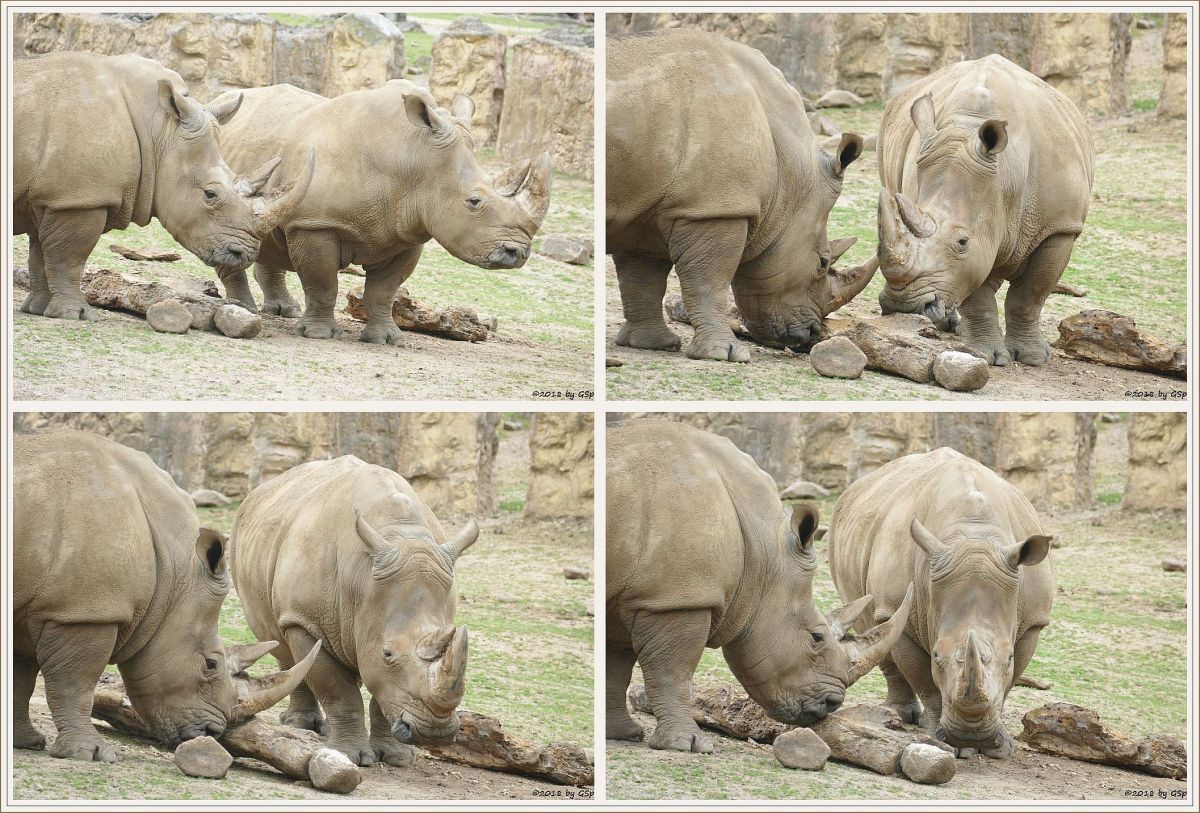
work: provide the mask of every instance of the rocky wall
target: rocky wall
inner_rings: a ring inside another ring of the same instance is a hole
[[[1122,506],[1130,510],[1185,510],[1187,505],[1187,419],[1185,413],[1135,413],[1131,418],[1128,429],[1129,449],[1129,470]]]
[[[1164,77],[1157,104],[1157,115],[1162,118],[1185,118],[1187,113],[1187,65],[1188,53],[1187,30],[1187,15],[1183,13],[1167,14],[1163,29]]]
[[[591,413],[548,412],[534,414],[529,442],[531,456],[530,477],[524,508],[525,517],[592,517],[594,490],[594,425]]]
[[[1091,504],[1093,497],[1093,478],[1091,464],[1096,440],[1095,413],[1070,413],[1014,412],[1001,414],[997,421],[995,435],[996,471],[1025,494],[1036,507],[1044,509],[1081,507]]]
[[[1125,112],[1129,104],[1128,73],[1128,57],[1131,47],[1132,14],[1041,13],[1034,16],[1031,32],[1030,70],[1068,97],[1085,113],[1095,115]]]
[[[448,106],[459,91],[473,98],[476,107],[471,126],[476,147],[493,146],[498,136],[505,89],[505,59],[508,38],[473,17],[462,17],[445,29],[433,42],[429,78],[429,90],[441,104]]]

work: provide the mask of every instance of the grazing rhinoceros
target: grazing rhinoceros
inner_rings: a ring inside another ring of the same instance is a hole
[[[830,569],[842,600],[855,601],[868,594],[875,596],[863,610],[862,625],[889,615],[900,602],[906,584],[916,585],[915,603],[905,633],[881,666],[888,684],[888,701],[907,722],[923,722],[964,757],[978,750],[992,757],[1007,757],[1014,747],[1001,719],[1006,696],[1033,656],[1041,630],[1049,623],[1055,587],[1048,551],[1051,537],[1044,535],[1037,514],[1024,495],[985,466],[947,447],[894,460],[850,485],[835,507],[828,534]]]
[[[257,196],[280,163],[270,159],[246,176],[235,176],[218,151],[217,124],[225,124],[238,109],[240,98],[236,93],[204,107],[190,97],[179,74],[140,56],[104,56],[82,53],[54,53],[14,64],[13,209],[15,234],[29,234],[30,293],[20,310],[56,318],[98,318],[80,294],[80,278],[87,258],[104,232],[148,223],[153,216],[179,242],[209,266],[244,268],[256,259],[262,237],[288,217],[308,188],[315,165],[312,155],[290,191],[272,200]]]
[[[835,271],[832,264],[855,240],[827,240],[827,218],[840,193],[844,170],[863,150],[859,134],[845,134],[833,155],[822,150],[812,132],[801,97],[759,51],[710,33],[676,30],[607,38],[606,245],[615,263],[625,319],[615,343],[641,349],[678,350],[681,342],[663,321],[662,300],[673,265],[695,333],[686,355],[692,358],[748,362],[749,350],[736,341],[727,322],[727,294],[730,284],[744,323],[756,340],[775,346],[805,348],[822,336],[824,317],[852,299],[866,286],[877,265],[876,259],[848,272]]]
[[[882,186],[879,207],[879,265],[887,283],[879,298],[883,312],[924,312],[940,330],[955,330],[994,364],[1002,366],[1012,360],[1031,365],[1044,365],[1052,353],[1039,328],[1043,304],[1064,272],[1087,215],[1093,179],[1094,151],[1087,122],[1070,100],[1038,78],[996,54],[978,60],[951,65],[913,84],[887,102],[878,139],[878,157]],[[1006,333],[1000,331],[995,294],[1005,280],[1010,281],[1005,303]]]
[[[339,269],[355,263],[365,270],[364,301],[369,318],[360,340],[373,343],[400,344],[403,338],[391,315],[396,290],[413,273],[425,243],[433,238],[459,260],[491,270],[522,267],[549,205],[551,178],[549,153],[511,168],[492,180],[477,166],[470,126],[474,105],[468,96],[458,93],[449,112],[439,107],[428,91],[404,80],[393,80],[378,88],[348,93],[331,99],[287,85],[248,90],[238,118],[226,130],[224,144],[233,166],[248,166],[281,152],[285,169],[301,162],[309,144],[315,144],[324,162],[338,170],[318,177],[307,200],[265,241],[254,274],[265,295],[263,312],[300,317],[300,309],[283,282],[286,269],[297,271],[305,293],[305,309],[296,332],[310,338],[332,338],[342,333],[334,318]],[[253,310],[257,309],[244,272],[220,272],[227,295]]]
[[[238,511],[231,539],[232,567],[248,625],[260,637],[275,637],[284,642],[273,653],[285,665],[321,639],[326,643],[303,684],[294,690],[282,723],[329,734],[329,745],[363,766],[380,760],[395,766],[411,765],[416,753],[411,744],[448,743],[458,731],[456,708],[463,697],[468,643],[467,628],[453,626],[457,595],[454,562],[477,538],[479,527],[472,518],[452,540],[402,476],[351,456],[302,464],[254,489]],[[370,692],[370,738],[366,733],[360,683]]]
[[[83,431],[61,430],[14,436],[13,631],[13,744],[20,748],[42,750],[46,738],[30,723],[28,707],[39,671],[44,676],[46,697],[58,734],[49,752],[55,757],[114,762],[115,752],[89,721],[94,689],[107,663],[116,663],[134,709],[156,736],[170,746],[203,735],[221,736],[226,726],[272,706],[298,686],[316,655],[317,647],[291,669],[263,680],[247,677],[243,671],[277,643],[223,646],[218,636],[218,613],[230,586],[224,536],[199,527],[191,499],[144,454]]]
[[[608,433],[606,643],[607,738],[640,741],[644,731],[628,714],[625,696],[635,661],[640,664],[657,722],[649,747],[706,753],[713,751],[712,740],[701,734],[689,710],[691,677],[706,647],[719,648],[743,687],[775,720],[806,726],[841,706],[846,688],[883,660],[908,621],[908,601],[899,603],[893,616],[851,643],[840,640],[870,596],[824,616],[812,601],[812,579],[818,560],[812,543],[819,516],[814,505],[798,505],[787,517],[772,479],[727,439],[673,422],[638,420],[611,429]]]

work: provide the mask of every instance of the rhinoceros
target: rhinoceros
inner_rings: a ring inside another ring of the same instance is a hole
[[[288,191],[270,199],[259,194],[280,164],[272,158],[242,177],[233,174],[218,150],[218,129],[237,112],[241,97],[235,93],[205,107],[190,97],[180,75],[154,61],[134,55],[110,56],[65,52],[19,61],[14,65],[13,208],[15,234],[29,234],[30,293],[20,308],[25,312],[59,318],[96,320],[97,314],[84,302],[79,285],[85,261],[104,232],[157,219],[170,234],[205,263],[217,267],[246,268],[256,258],[262,236],[284,221],[307,191],[315,166],[313,155],[299,168],[299,178]]]
[[[676,30],[607,38],[606,244],[616,267],[625,320],[616,339],[617,345],[668,351],[680,349],[681,341],[664,323],[661,303],[673,265],[695,333],[686,353],[691,358],[749,362],[749,350],[734,339],[726,317],[730,284],[744,323],[756,340],[770,345],[805,348],[823,335],[823,318],[852,299],[865,287],[877,266],[876,260],[842,273],[832,265],[855,240],[827,240],[827,219],[840,193],[846,167],[861,155],[863,140],[858,134],[846,133],[832,155],[817,145],[801,97],[759,51],[710,33]]]
[[[14,500],[13,567],[13,745],[40,751],[46,739],[30,722],[28,707],[39,671],[44,677],[46,697],[58,734],[49,752],[55,757],[115,762],[115,752],[90,723],[93,691],[107,663],[116,663],[135,711],[157,737],[170,746],[203,735],[221,736],[227,726],[272,706],[298,686],[316,656],[318,645],[290,669],[262,680],[248,677],[243,670],[277,644],[223,645],[218,636],[218,615],[230,585],[224,535],[199,527],[191,499],[144,454],[95,435],[72,430],[16,434],[13,444]]]
[[[285,84],[246,91],[240,115],[226,131],[224,144],[233,167],[248,166],[281,152],[285,169],[301,161],[310,144],[338,171],[318,176],[307,200],[264,242],[254,274],[265,296],[263,312],[295,317],[302,312],[284,284],[285,270],[297,271],[305,293],[305,308],[296,333],[311,338],[332,338],[342,333],[334,318],[339,269],[355,263],[365,270],[364,303],[369,317],[360,340],[372,343],[401,344],[402,336],[391,315],[396,289],[413,273],[425,243],[434,238],[457,259],[491,270],[522,267],[549,205],[552,163],[548,153],[516,165],[492,180],[478,167],[470,127],[474,104],[467,95],[457,94],[449,111],[439,107],[429,92],[405,80],[393,80],[378,88],[347,93],[331,99]],[[219,271],[228,296],[252,311],[257,307],[244,272]]]
[[[468,644],[468,629],[453,625],[457,594],[454,569],[457,558],[475,542],[480,528],[472,517],[453,539],[447,537],[440,523],[401,475],[350,456],[300,465],[254,489],[237,512],[231,539],[234,578],[249,627],[261,638],[273,637],[283,642],[273,653],[280,662],[287,665],[321,639],[326,643],[303,684],[296,688],[281,723],[328,734],[329,745],[363,766],[380,760],[400,767],[412,764],[416,745],[451,741],[458,730],[456,709],[464,694]],[[366,733],[360,683],[370,692],[370,737]]]
[[[1008,757],[1014,745],[1000,718],[1008,692],[1030,662],[1042,630],[1049,624],[1055,589],[1049,550],[1051,537],[1044,533],[1035,509],[1021,492],[982,464],[948,447],[895,459],[852,484],[837,501],[827,536],[830,568],[842,601],[854,601],[872,595],[857,625],[869,625],[893,612],[910,581],[916,586],[915,601],[905,632],[881,667],[888,685],[888,702],[907,722],[924,723],[963,757],[978,751],[996,758]]]
[[[1043,365],[1052,355],[1038,325],[1044,303],[1065,270],[1088,211],[1094,172],[1094,149],[1086,120],[1070,100],[1040,79],[997,54],[948,66],[910,85],[887,103],[877,140],[881,187],[878,215],[878,257],[886,285],[878,298],[883,312],[923,312],[942,330],[957,330],[966,343],[999,367],[1014,360],[1027,365]],[[1004,280],[1010,283],[1004,303],[1006,331],[1001,333],[995,295]]]
[[[742,686],[773,718],[789,724],[809,725],[840,706],[847,688],[882,660],[908,621],[908,601],[898,603],[892,616],[852,642],[841,639],[870,596],[823,616],[812,601],[812,578],[818,563],[813,541],[818,525],[818,508],[801,503],[786,515],[773,480],[729,440],[674,422],[637,419],[608,432],[606,576],[606,737],[641,741],[644,732],[628,713],[625,696],[635,661],[640,664],[658,725],[648,741],[651,748],[710,753],[712,740],[701,734],[689,711],[691,677],[706,647],[719,649]]]

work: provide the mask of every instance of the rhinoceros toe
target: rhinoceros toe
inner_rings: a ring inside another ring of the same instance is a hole
[[[730,340],[723,340],[715,342],[696,341],[694,340],[687,350],[687,356],[692,359],[703,360],[713,360],[746,363],[751,361],[751,356],[748,348],[736,341]]]
[[[51,293],[42,291],[44,292],[31,292],[26,298],[20,308],[22,312],[29,313],[42,316],[51,299]]]
[[[289,318],[298,318],[302,316],[303,311],[299,304],[293,300],[279,300],[267,299],[259,310],[260,314],[266,314],[277,315]]]
[[[342,331],[335,321],[310,319],[303,317],[296,328],[297,335],[312,339],[328,339],[335,338],[341,335]]]
[[[660,724],[648,740],[649,747],[656,750],[673,750],[686,752],[710,754],[715,750],[711,738],[698,731],[690,731],[674,729]]]
[[[416,757],[416,747],[398,742],[391,738],[386,739],[381,737],[371,739],[370,741],[376,760],[395,767],[408,767],[414,764]]]
[[[21,726],[15,725],[13,733],[13,744],[15,748],[30,750],[44,750],[46,743],[46,739],[44,735],[31,725]]]
[[[641,349],[669,351],[677,351],[682,345],[681,339],[672,331],[663,324],[647,325],[634,325],[626,322],[621,328],[615,341],[618,346],[626,346]]]
[[[396,346],[404,346],[403,332],[395,325],[380,325],[368,324],[360,337],[360,341],[375,344],[384,344]]]
[[[90,321],[99,321],[99,316],[95,310],[89,306],[81,299],[68,297],[56,294],[51,297],[44,310],[43,315],[52,318],[85,320]]]
[[[91,736],[76,736],[60,734],[50,749],[50,754],[57,758],[112,763],[117,761],[115,751],[111,745],[102,739],[99,735]]]
[[[1052,353],[1050,346],[1041,336],[1034,339],[1024,339],[1008,337],[1006,341],[1006,346],[1011,355],[1013,360],[1028,366],[1042,366],[1050,360]]]

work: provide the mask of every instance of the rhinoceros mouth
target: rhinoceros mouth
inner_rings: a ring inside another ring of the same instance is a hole
[[[955,332],[960,321],[957,307],[951,298],[939,293],[931,293],[918,297],[907,297],[889,286],[885,286],[878,297],[882,314],[887,315],[895,313],[917,313],[926,316],[940,332]]]
[[[416,745],[443,745],[453,742],[459,729],[457,713],[452,713],[449,718],[428,723],[421,721],[414,715],[407,711],[401,711],[392,727],[393,736],[402,743]]]
[[[938,739],[950,745],[961,748],[987,749],[1000,747],[1004,738],[1003,729],[998,721],[978,727],[962,727],[950,721],[944,721],[938,727],[935,733]]]

